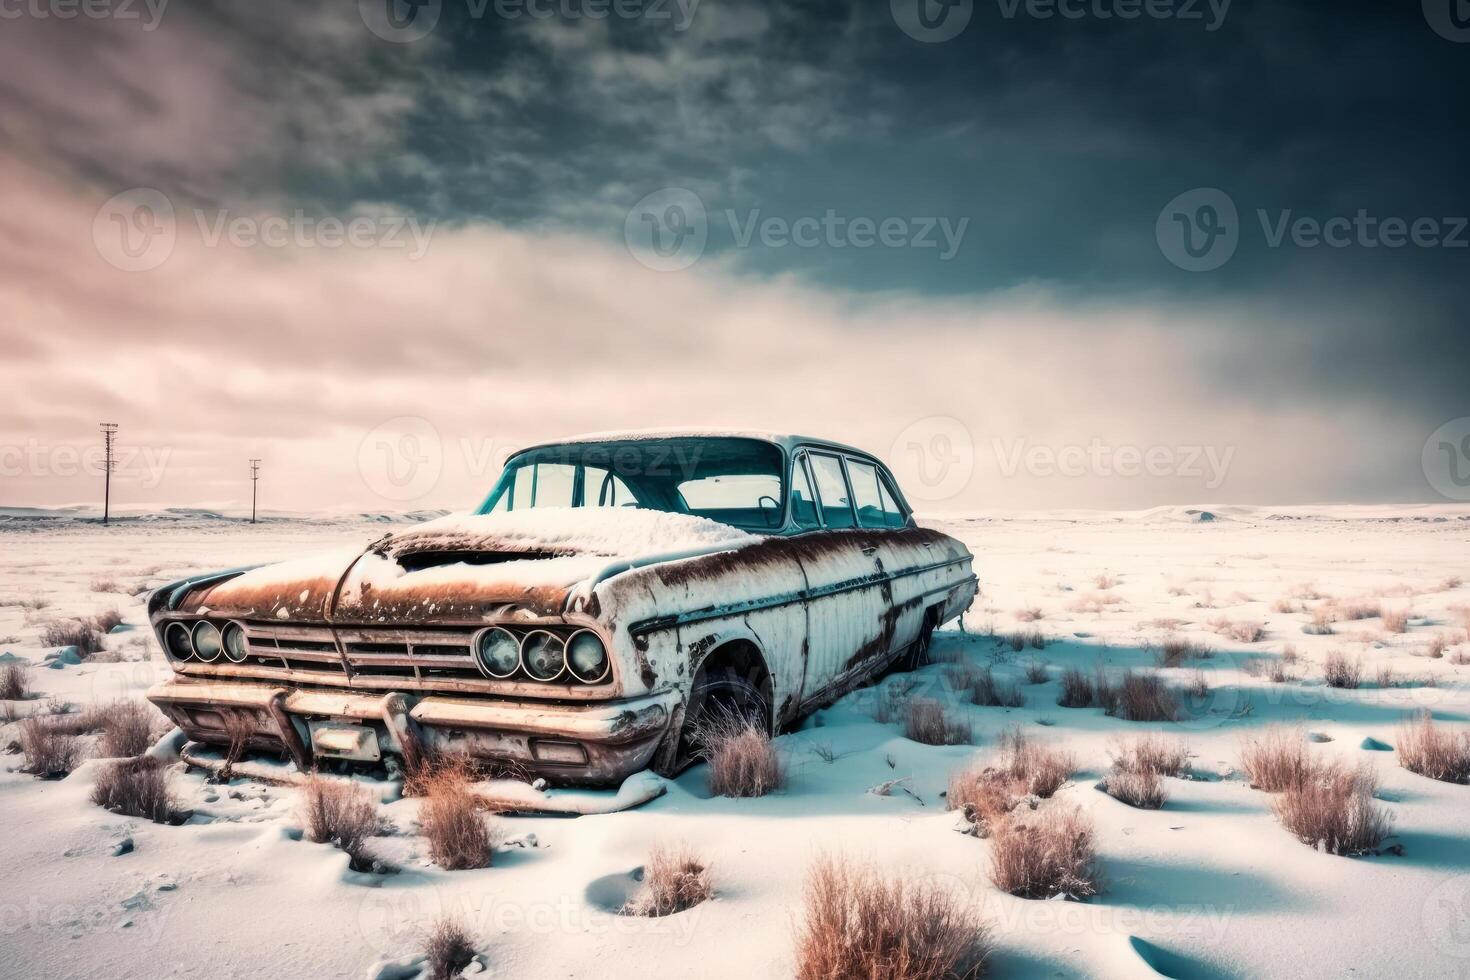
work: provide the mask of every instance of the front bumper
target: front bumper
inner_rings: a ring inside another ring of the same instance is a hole
[[[147,696],[194,741],[223,746],[241,740],[245,748],[286,754],[305,772],[320,758],[365,758],[358,754],[339,755],[312,732],[332,723],[364,726],[376,740],[376,754],[402,755],[405,741],[415,738],[432,749],[512,766],[560,785],[615,786],[632,773],[646,768],[666,736],[680,698],[674,690],[628,700],[567,704],[432,695],[420,696],[399,692],[368,694],[289,687],[270,683],[228,682],[177,677],[153,687]]]

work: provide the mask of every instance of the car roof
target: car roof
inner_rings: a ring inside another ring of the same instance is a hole
[[[772,443],[781,447],[788,452],[800,445],[816,445],[875,459],[875,454],[829,439],[753,429],[705,427],[628,430],[587,433],[527,447],[527,451],[561,445],[587,443],[648,441],[688,438],[743,438]]]

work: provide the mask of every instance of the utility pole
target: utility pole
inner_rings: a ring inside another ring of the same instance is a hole
[[[114,449],[114,439],[119,426],[115,423],[108,423],[104,422],[99,424],[100,431],[103,433],[105,442],[104,473],[105,478],[104,493],[104,510],[103,521],[104,525],[109,524],[110,512],[110,476],[115,467]]]
[[[261,460],[257,458],[250,459],[252,486],[252,511],[251,524],[257,523],[256,512],[257,487],[259,475],[259,465]]]

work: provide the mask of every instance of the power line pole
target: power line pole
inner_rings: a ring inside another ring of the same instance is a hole
[[[105,442],[104,473],[105,478],[103,523],[108,525],[110,516],[110,477],[115,467],[114,449],[114,439],[119,426],[115,423],[103,423],[99,424],[100,431],[103,433]]]
[[[251,524],[257,523],[256,512],[257,487],[259,476],[259,465],[261,460],[257,458],[250,459],[252,486],[252,511]]]

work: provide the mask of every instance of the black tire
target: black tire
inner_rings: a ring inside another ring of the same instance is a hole
[[[766,735],[771,735],[771,703],[761,686],[730,667],[717,667],[707,671],[702,667],[691,692],[680,737],[680,755],[688,760],[700,755],[699,735],[702,730],[733,717],[747,721]]]
[[[919,636],[910,645],[908,649],[899,659],[899,670],[906,672],[911,672],[919,669],[930,662],[929,657],[935,625],[932,615],[926,615],[924,624],[920,631]]]

